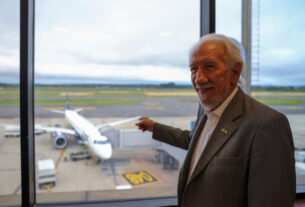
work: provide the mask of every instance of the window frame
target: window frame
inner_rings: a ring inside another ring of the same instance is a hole
[[[20,125],[21,169],[21,190],[22,206],[35,206],[36,202],[35,175],[35,166],[34,123],[34,26],[34,11],[35,5],[34,0],[20,0]]]
[[[61,202],[36,204],[35,163],[34,121],[34,43],[35,19],[35,0],[20,0],[20,119],[21,135],[20,139],[21,149],[21,189],[22,199],[21,203],[22,207],[51,206],[88,206],[92,207],[97,206],[102,206],[104,207],[111,206],[177,206],[177,196],[140,199],[109,200],[103,201]],[[206,34],[215,32],[215,0],[200,0],[200,36]],[[305,185],[297,186],[296,199],[305,199]]]

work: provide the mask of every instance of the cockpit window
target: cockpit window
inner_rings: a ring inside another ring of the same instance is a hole
[[[111,142],[107,141],[109,140],[103,141],[94,140],[94,144],[101,144],[99,145],[104,144],[109,144]]]

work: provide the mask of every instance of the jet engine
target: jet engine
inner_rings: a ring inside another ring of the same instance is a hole
[[[63,134],[57,133],[53,135],[52,135],[54,146],[58,149],[63,149],[67,147],[68,141],[67,136]]]

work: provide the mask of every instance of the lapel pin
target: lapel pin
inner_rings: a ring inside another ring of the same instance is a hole
[[[226,129],[222,128],[221,131],[222,132],[226,135],[228,132]]]

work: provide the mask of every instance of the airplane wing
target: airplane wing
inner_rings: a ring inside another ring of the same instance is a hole
[[[52,109],[49,111],[61,114],[65,114],[65,111],[53,109]],[[81,108],[77,109],[75,109],[72,111],[79,112],[84,110]],[[72,109],[71,108],[71,110],[72,110]]]
[[[37,128],[36,127],[35,125],[35,131],[36,129],[41,130],[45,133],[59,133],[66,134],[75,135],[76,132],[74,130],[66,128],[53,127],[49,127],[41,126]]]
[[[35,125],[35,134],[51,133],[55,133],[66,134],[75,135],[75,131],[71,129],[55,127],[48,127],[40,125]],[[5,136],[20,136],[20,126],[18,125],[14,125],[0,124],[0,126],[4,126],[6,131],[5,134]]]
[[[51,109],[50,111],[53,112],[61,114],[65,114],[65,112],[60,110]]]
[[[96,127],[100,129],[102,128],[111,126],[109,127],[111,127],[125,123],[137,120],[142,116],[139,116],[131,118],[118,121],[114,122],[112,122],[104,124],[103,124]]]

